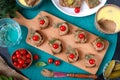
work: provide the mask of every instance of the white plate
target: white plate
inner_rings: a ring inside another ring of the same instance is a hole
[[[104,3],[105,4],[107,0],[100,0],[100,4],[94,8],[90,9],[89,8],[85,1],[83,1],[81,8],[81,9],[80,13],[76,13],[74,12],[74,8],[71,8],[63,7],[59,4],[59,0],[51,0],[54,5],[62,12],[70,16],[78,17],[82,17],[90,15],[96,13],[100,7],[101,8],[103,5],[104,7]]]

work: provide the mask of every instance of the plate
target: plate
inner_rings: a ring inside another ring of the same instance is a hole
[[[54,4],[56,8],[65,14],[70,15],[68,16],[81,17],[88,16],[93,14],[97,12],[99,8],[100,8],[105,5],[105,4],[107,0],[100,0],[100,4],[94,8],[90,9],[89,8],[86,2],[84,0],[81,7],[81,12],[80,13],[76,13],[74,12],[74,8],[71,8],[63,7],[59,4],[59,0],[51,0],[53,4]]]

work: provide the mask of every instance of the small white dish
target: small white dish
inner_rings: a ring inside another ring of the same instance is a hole
[[[120,77],[112,79],[110,79],[105,77],[105,73],[104,73],[106,69],[111,61],[108,61],[110,62],[106,63],[103,69],[103,76],[105,80],[120,80]],[[119,64],[120,62],[119,60],[115,60],[115,66],[118,62]]]
[[[54,4],[56,8],[65,14],[70,15],[68,16],[81,17],[88,16],[97,12],[99,8],[100,8],[105,5],[105,4],[107,0],[100,0],[100,4],[96,7],[91,9],[89,8],[85,1],[83,1],[81,8],[81,9],[80,13],[76,13],[74,12],[74,8],[71,8],[63,7],[59,4],[59,0],[51,0],[53,4]]]

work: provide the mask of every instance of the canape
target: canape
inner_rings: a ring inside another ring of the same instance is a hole
[[[58,30],[60,36],[65,35],[69,33],[69,27],[68,23],[64,22],[60,22],[62,23],[53,24],[54,27],[59,29]]]
[[[49,16],[42,16],[40,15],[39,21],[39,25],[41,29],[44,29],[48,27],[50,22],[49,18],[47,17]]]
[[[100,3],[100,1],[98,0],[85,0],[87,4],[89,7],[89,8],[93,8],[99,5]]]
[[[92,44],[96,51],[102,51],[104,49],[105,45],[104,39],[103,39],[99,37],[95,39],[92,43]]]
[[[32,42],[35,46],[39,46],[44,42],[44,38],[43,34],[39,31],[34,31],[30,32],[30,38]]]
[[[74,38],[75,42],[80,43],[85,43],[87,40],[87,35],[86,31],[82,30],[78,30],[80,29],[76,30],[75,30],[74,34]]]
[[[53,54],[56,54],[61,52],[63,47],[62,44],[62,42],[58,39],[54,38],[50,40],[49,39],[49,44],[51,51],[52,49]]]
[[[87,68],[91,68],[95,67],[97,62],[96,63],[96,59],[94,54],[86,54],[85,57],[85,65]]]
[[[81,7],[82,0],[59,0],[59,4],[64,7],[71,7],[72,8]]]
[[[68,62],[73,63],[77,61],[78,61],[79,57],[79,54],[77,49],[75,48],[69,48],[68,46],[67,52],[67,56]]]

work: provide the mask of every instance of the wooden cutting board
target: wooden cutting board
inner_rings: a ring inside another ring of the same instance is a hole
[[[73,32],[77,29],[81,29],[81,28],[72,24],[68,22],[66,23],[69,23],[70,27],[70,33],[68,35],[60,36],[59,37],[58,30],[54,28],[52,24],[54,23],[65,22],[67,22],[53,15],[43,11],[41,11],[36,17],[30,20],[29,19],[25,19],[22,15],[18,13],[19,14],[17,18],[14,18],[14,20],[15,20],[20,24],[26,26],[28,29],[28,34],[26,40],[27,43],[43,51],[47,52],[47,53],[52,55],[63,60],[64,61],[69,63],[70,62],[68,62],[67,58],[66,49],[68,46],[69,45],[73,47],[73,48],[77,48],[79,52],[80,56],[79,55],[80,59],[76,62],[75,63],[71,63],[69,64],[71,64],[90,73],[92,74],[96,74],[96,72],[97,72],[104,57],[109,46],[109,43],[106,39],[105,42],[105,49],[99,52],[94,49],[91,43],[98,37],[100,36],[97,36],[85,30],[87,32],[88,36],[88,40],[87,42],[83,44],[77,43],[74,42]],[[43,44],[39,46],[38,47],[33,44],[29,38],[30,33],[29,33],[31,29],[40,31],[41,32],[45,35],[45,40]],[[51,51],[49,46],[48,44],[48,40],[52,38],[54,38],[52,37],[60,39],[62,41],[63,45],[63,51],[59,54],[57,54],[53,55],[52,51]],[[86,68],[84,64],[84,58],[86,54],[90,54],[88,53],[95,54],[97,61],[97,66],[96,66],[92,68]],[[50,19],[50,23],[48,28],[44,29],[40,29],[39,24],[39,19],[41,15],[44,16],[48,16]]]

